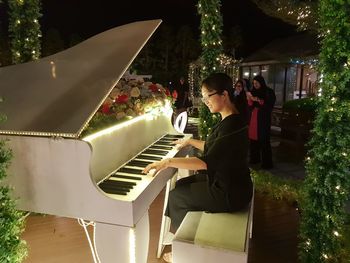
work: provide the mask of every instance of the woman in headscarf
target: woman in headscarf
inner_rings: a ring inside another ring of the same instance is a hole
[[[265,81],[263,77],[258,75],[253,78],[253,87],[251,92],[247,92],[247,96],[250,113],[249,133],[250,145],[250,164],[256,164],[261,162],[261,168],[265,169],[269,169],[273,168],[272,153],[270,141],[271,120],[271,116],[272,112],[276,99],[274,91],[266,85]]]

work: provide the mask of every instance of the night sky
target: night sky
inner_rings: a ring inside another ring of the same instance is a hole
[[[200,19],[196,7],[197,1],[189,0],[160,0],[138,1],[99,0],[97,1],[75,0],[44,0],[42,4],[42,12],[43,16],[41,19],[42,31],[45,32],[50,28],[54,28],[58,30],[64,38],[69,38],[70,35],[75,34],[80,35],[84,39],[119,25],[141,20],[156,19],[162,19],[164,24],[176,27],[183,25],[189,25],[193,28],[195,33],[199,36],[199,23]],[[294,32],[294,27],[282,22],[280,20],[269,17],[264,14],[249,0],[222,0],[222,13],[224,21],[224,29],[227,30],[236,25],[241,26],[244,42],[246,52],[251,52],[262,46],[275,38],[289,35]],[[6,26],[6,19],[4,10],[0,11],[2,25]]]

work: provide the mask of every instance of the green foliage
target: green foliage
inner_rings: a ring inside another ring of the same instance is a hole
[[[223,53],[223,49],[221,37],[222,33],[223,23],[220,9],[221,5],[220,0],[199,0],[197,5],[198,13],[201,17],[200,27],[201,35],[201,42],[202,50],[201,59],[204,65],[201,69],[201,78],[203,79],[207,77],[211,73],[219,70],[219,56]],[[200,119],[199,134],[202,139],[205,139],[208,135],[210,130],[214,125],[220,121],[220,118],[215,115],[212,115],[206,106],[203,103],[200,108]]]
[[[3,186],[3,181],[6,176],[6,171],[8,167],[12,154],[10,150],[6,148],[5,141],[0,141],[0,263],[18,263],[23,261],[27,254],[26,246],[25,241],[21,240],[20,237],[24,229],[24,224],[23,213],[16,210],[16,202],[10,198],[11,189],[7,186]]]
[[[283,110],[284,110],[291,111],[289,110],[299,111],[316,112],[317,108],[317,100],[314,98],[303,98],[301,99],[291,100],[284,103],[283,106]]]
[[[213,114],[211,113],[206,105],[202,104],[200,108],[199,109],[199,118],[200,120],[198,130],[200,138],[200,139],[205,140],[205,139],[209,134],[210,133],[212,128],[220,122],[221,118],[222,117],[218,114]]]
[[[207,77],[210,73],[214,72],[218,69],[219,65],[219,60],[218,62],[219,55],[223,52],[222,41],[221,39],[223,23],[220,9],[221,5],[220,0],[199,0],[198,5],[198,12],[201,17],[200,25],[201,37],[201,41],[202,51],[201,58],[204,63],[202,70],[202,78]]]
[[[41,0],[8,0],[9,10],[9,32],[11,39],[10,43],[12,56],[12,62],[15,64],[31,61],[40,58],[40,40],[41,34],[39,21],[38,21],[41,16],[40,10],[41,8]]]
[[[309,160],[306,167],[308,175],[303,188],[302,217],[300,229],[300,235],[302,242],[300,246],[300,258],[302,262],[350,262],[349,253],[345,253],[344,241],[345,233],[344,225],[346,218],[344,207],[350,193],[350,178],[349,174],[350,160],[350,110],[350,25],[349,21],[350,13],[350,2],[345,1],[321,0],[319,12],[320,20],[320,33],[323,37],[319,68],[324,76],[321,84],[322,94],[320,98],[318,112],[314,124],[313,137],[310,143]]]
[[[301,181],[280,178],[275,176],[268,172],[259,170],[260,171],[251,170],[251,175],[254,181],[255,190],[259,192],[264,193],[270,196],[275,199],[280,200],[284,200],[292,204],[296,202],[300,202],[301,196],[300,190],[302,183]]]

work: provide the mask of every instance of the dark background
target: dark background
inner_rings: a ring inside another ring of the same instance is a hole
[[[160,0],[138,1],[100,0],[96,1],[78,0],[42,0],[42,15],[41,22],[43,35],[51,28],[57,29],[66,41],[73,33],[84,39],[119,25],[141,20],[156,19],[162,19],[164,24],[177,28],[183,25],[189,25],[193,30],[196,37],[199,38],[199,24],[200,18],[197,12],[197,1],[189,0]],[[239,26],[241,29],[244,46],[240,56],[244,57],[273,39],[293,34],[296,28],[277,19],[269,17],[256,7],[255,4],[248,0],[222,0],[222,13],[224,25],[224,35],[234,26]],[[7,22],[6,3],[0,4],[0,19],[3,34],[6,34]]]
[[[161,0],[135,1],[101,0],[97,1],[75,0],[47,0],[43,2],[43,12],[42,23],[44,32],[51,27],[59,30],[66,37],[74,33],[86,38],[116,26],[139,20],[158,19],[162,19],[164,24],[175,27],[179,27],[182,25],[190,25],[193,29],[197,37],[199,37],[199,24],[200,18],[197,12],[197,1],[189,0]],[[274,18],[268,17],[249,0],[223,0],[221,9],[224,23],[224,31],[227,32],[232,27],[238,25],[241,27],[245,48],[241,55],[245,56],[270,41],[275,38],[289,35],[294,32],[294,27]]]
[[[152,74],[162,82],[170,81],[187,74],[188,64],[200,56],[199,31],[200,17],[197,12],[197,1],[191,0],[160,0],[136,1],[100,0],[96,1],[80,0],[43,0],[40,22],[43,36],[42,41],[42,57],[58,52],[92,36],[114,27],[136,21],[162,18],[163,22],[154,35],[143,49],[135,61],[135,70],[142,74]],[[221,0],[221,9],[224,27],[223,37],[226,55],[234,55],[237,59],[246,57],[259,48],[276,38],[287,36],[295,33],[295,28],[279,20],[266,15],[249,0]],[[8,26],[7,5],[3,2],[0,6],[0,41],[8,36],[7,28]],[[193,35],[192,43],[181,47],[183,35],[179,34],[184,25],[187,25]],[[232,44],[240,46],[233,48]],[[1,64],[6,65],[3,59]],[[173,52],[166,53],[169,49]],[[11,57],[8,52],[7,57]]]

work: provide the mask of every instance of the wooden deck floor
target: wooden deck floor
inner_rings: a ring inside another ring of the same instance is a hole
[[[253,232],[253,238],[250,245],[249,263],[290,263],[297,262],[297,232],[299,221],[299,216],[297,210],[281,201],[268,200],[266,197],[256,194],[254,213]],[[24,263],[76,263],[80,262],[89,263],[93,263],[88,244],[82,227],[80,227],[76,220],[46,215],[30,215],[27,219],[27,226],[23,238],[27,241],[29,248],[29,256]],[[149,250],[148,263],[158,263],[165,261],[156,258],[156,250],[158,239],[162,209],[164,195],[162,191],[150,207],[150,246]]]

